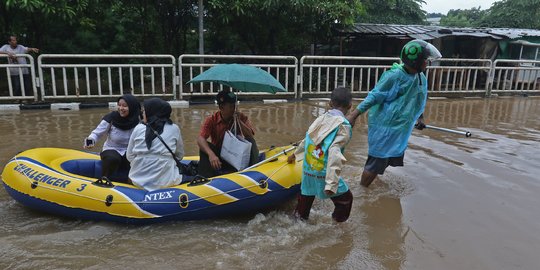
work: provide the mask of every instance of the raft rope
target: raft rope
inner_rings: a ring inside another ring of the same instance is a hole
[[[259,187],[263,184],[267,183],[269,179],[284,167],[289,164],[286,162],[284,164],[275,170],[270,175],[266,177],[266,179],[259,182],[259,184],[252,185],[239,188],[220,193],[197,198],[192,200],[188,200],[187,202],[194,202],[203,199],[224,195],[228,195],[230,193],[251,188],[255,187]],[[109,202],[106,199],[104,200],[74,192],[68,191],[47,186],[43,185],[37,185],[37,187],[41,187],[47,189],[64,193],[96,201],[105,203]],[[112,204],[140,204],[138,203],[145,204],[178,204],[181,202],[161,202],[145,201],[117,202],[113,201]],[[26,174],[23,174],[30,183],[34,184],[35,181],[30,179]],[[20,164],[16,156],[14,159],[18,166]],[[286,152],[283,153],[286,155]]]

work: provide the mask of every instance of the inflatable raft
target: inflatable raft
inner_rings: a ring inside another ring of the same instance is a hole
[[[243,171],[219,176],[188,184],[183,184],[150,192],[131,185],[113,182],[113,188],[94,184],[99,174],[101,162],[98,154],[74,150],[57,148],[38,148],[25,151],[12,158],[3,169],[2,178],[6,190],[14,199],[31,208],[50,213],[82,219],[101,220],[139,224],[175,220],[189,220],[206,219],[248,214],[274,207],[298,194],[301,178],[301,163],[287,164],[288,152],[294,149],[291,145],[267,150],[261,156],[267,157],[253,167]],[[181,162],[195,162],[199,157],[187,157]]]

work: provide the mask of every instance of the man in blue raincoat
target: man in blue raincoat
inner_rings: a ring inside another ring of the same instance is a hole
[[[359,104],[347,117],[352,125],[359,115],[369,110],[368,115],[368,156],[361,179],[361,185],[368,187],[378,175],[382,175],[388,166],[403,166],[403,159],[409,138],[416,123],[417,128],[421,129],[425,127],[422,116],[427,98],[427,80],[424,72],[427,66],[427,60],[443,57],[439,51],[432,45],[422,40],[412,40],[403,47],[400,57],[403,64],[394,63],[391,69],[383,73],[379,81],[369,93],[364,101]]]

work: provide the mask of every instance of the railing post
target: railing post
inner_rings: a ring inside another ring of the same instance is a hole
[[[301,57],[299,65],[299,72],[298,79],[300,87],[299,86],[298,92],[297,94],[298,98],[302,98],[304,89],[303,88],[304,84],[303,73],[304,68],[303,67],[306,56],[302,56],[304,57]]]
[[[486,84],[486,92],[485,96],[487,97],[491,97],[491,93],[494,81],[495,73],[495,68],[497,63],[497,59],[495,62],[491,62],[490,69]]]
[[[183,98],[183,78],[182,73],[183,75],[182,68],[182,61],[183,55],[180,55],[178,59],[178,73],[179,95],[179,99],[182,100]]]

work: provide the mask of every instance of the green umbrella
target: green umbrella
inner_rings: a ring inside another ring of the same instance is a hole
[[[187,83],[214,82],[231,87],[239,91],[246,92],[264,92],[275,93],[279,91],[286,92],[285,88],[269,73],[259,68],[253,66],[240,64],[221,64],[214,66],[192,79]]]

